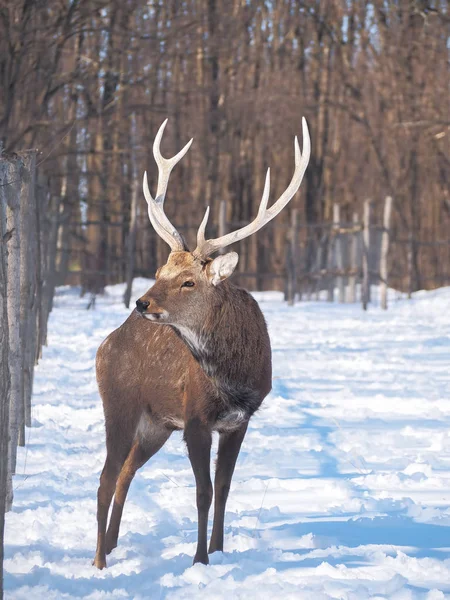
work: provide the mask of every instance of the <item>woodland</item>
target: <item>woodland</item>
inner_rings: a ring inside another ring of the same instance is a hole
[[[380,217],[386,195],[393,197],[392,241],[389,259],[392,284],[399,289],[436,287],[449,282],[450,232],[449,53],[450,12],[447,1],[407,0],[281,0],[274,2],[258,0],[0,0],[0,142],[5,156],[37,148],[37,184],[47,195],[46,212],[56,224],[53,245],[57,284],[80,284],[83,290],[99,294],[106,284],[124,281],[130,268],[134,275],[152,276],[167,254],[166,245],[152,232],[142,192],[142,175],[147,169],[151,188],[155,186],[157,172],[151,151],[154,135],[165,117],[169,120],[162,146],[163,154],[172,156],[193,136],[193,146],[170,178],[166,214],[192,245],[206,206],[211,206],[211,235],[218,223],[221,202],[225,202],[226,220],[233,226],[249,222],[256,214],[268,165],[271,169],[273,202],[285,188],[293,171],[293,137],[301,134],[301,116],[308,120],[313,152],[301,190],[275,222],[240,246],[240,272],[280,273],[284,270],[287,226],[295,209],[301,226],[299,239],[307,268],[315,259],[312,241],[321,226],[332,221],[333,205],[339,204],[342,222],[351,222],[353,213],[361,213],[364,200],[371,199],[376,218]],[[243,282],[249,287],[273,287],[276,280],[251,278]],[[412,274],[407,282],[408,260]]]
[[[125,305],[130,305],[132,277],[151,277],[169,254],[166,245],[151,228],[142,189],[142,177],[147,170],[151,190],[156,188],[157,169],[152,154],[153,140],[163,120],[169,119],[161,149],[165,156],[174,156],[192,136],[195,143],[171,175],[165,211],[191,248],[207,205],[211,210],[207,237],[243,226],[255,217],[261,198],[266,170],[270,165],[273,202],[287,186],[294,168],[294,135],[301,137],[302,116],[307,120],[312,141],[311,158],[300,190],[281,214],[264,229],[239,244],[238,283],[254,290],[280,290],[287,283],[289,304],[325,290],[332,301],[337,280],[340,301],[345,301],[346,284],[355,302],[356,281],[364,283],[363,308],[370,300],[371,282],[384,285],[384,309],[388,285],[401,293],[450,285],[450,7],[445,0],[0,0],[0,598],[2,594],[4,511],[12,508],[17,446],[25,445],[26,428],[32,425],[31,400],[34,367],[47,341],[47,323],[57,285],[78,285],[82,295],[89,293],[88,309],[108,285],[126,281]],[[380,268],[374,271],[368,243],[380,238]],[[345,252],[352,258],[350,268],[344,266]]]

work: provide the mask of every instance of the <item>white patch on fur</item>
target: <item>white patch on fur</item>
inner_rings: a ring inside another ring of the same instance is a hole
[[[165,434],[162,427],[154,424],[154,423],[148,415],[142,414],[136,429],[135,437],[140,441],[144,443],[161,437]]]
[[[213,429],[220,432],[225,431],[232,431],[239,428],[248,418],[244,410],[237,409],[231,411],[216,422]]]
[[[149,320],[153,322],[164,322],[164,321],[168,316],[168,312],[164,310],[160,313],[162,315],[158,317],[157,318],[154,314],[148,313],[143,313],[143,316]]]
[[[181,419],[175,417],[169,416],[170,417],[165,417],[163,420],[164,424],[170,427],[173,427],[177,429],[183,430],[185,425],[184,421]]]
[[[206,345],[202,339],[193,331],[183,326],[177,325],[176,324],[175,328],[179,331],[187,345],[191,346],[195,351],[200,352],[205,350]]]

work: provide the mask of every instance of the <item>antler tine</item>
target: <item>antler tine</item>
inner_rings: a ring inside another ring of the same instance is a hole
[[[160,151],[160,144],[168,119],[166,119],[160,127],[155,138],[153,146],[153,154],[158,167],[158,181],[156,198],[152,197],[148,186],[147,173],[144,174],[143,187],[144,195],[148,204],[148,211],[150,220],[155,230],[166,243],[170,246],[172,251],[181,251],[185,250],[185,244],[181,236],[171,223],[164,212],[164,202],[170,175],[173,168],[188,151],[192,143],[193,139],[188,142],[181,151],[177,153],[174,157],[167,159],[163,157]]]
[[[224,246],[221,245],[217,247],[215,245],[216,240],[205,240],[205,232],[210,210],[208,205],[203,219],[198,230],[197,237],[197,248],[194,252],[195,255],[201,257],[205,257]],[[260,228],[264,225],[264,217],[270,193],[270,168],[268,168],[266,175],[264,190],[257,216],[253,224],[261,222]],[[238,233],[240,230],[227,235],[234,235]],[[224,245],[229,245],[234,242],[231,241]],[[220,238],[216,241],[224,239]]]
[[[267,209],[270,187],[270,170],[268,170],[262,199],[260,205],[257,216],[254,221],[240,229],[229,233],[219,238],[209,240],[205,240],[204,234],[209,213],[209,207],[198,231],[197,240],[197,247],[194,253],[196,256],[205,258],[214,252],[231,244],[241,240],[251,235],[257,231],[276,216],[287,204],[299,189],[310,158],[311,146],[309,132],[306,120],[303,116],[302,121],[303,147],[303,153],[300,152],[298,141],[296,136],[294,141],[295,161],[295,168],[293,176],[289,185],[285,191],[271,207]]]
[[[179,251],[184,249],[184,243],[180,235],[174,227],[170,223],[153,198],[149,190],[147,177],[147,173],[145,171],[143,181],[143,190],[148,206],[148,213],[151,224],[159,236],[170,246],[172,251]],[[161,223],[165,217],[167,224],[171,227],[169,229]]]
[[[168,119],[166,119],[160,127],[154,141],[153,148],[154,157],[158,167],[159,174],[156,198],[156,202],[162,206],[164,201],[170,174],[173,168],[188,151],[193,141],[193,138],[173,157],[169,159],[163,157],[160,150],[160,144]]]
[[[205,237],[205,232],[207,223],[209,216],[210,209],[209,205],[206,209],[205,214],[201,223],[198,230],[197,237],[197,247],[203,247],[206,242]]]

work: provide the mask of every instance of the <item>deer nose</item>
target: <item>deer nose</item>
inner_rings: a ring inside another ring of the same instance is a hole
[[[148,307],[150,303],[151,302],[145,301],[143,301],[139,299],[136,302],[136,308],[138,312],[143,313]]]

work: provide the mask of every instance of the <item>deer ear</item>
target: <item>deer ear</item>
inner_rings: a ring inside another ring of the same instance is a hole
[[[215,286],[232,274],[237,264],[239,258],[237,253],[233,252],[228,253],[217,257],[210,263],[209,268],[208,277],[210,282]]]

